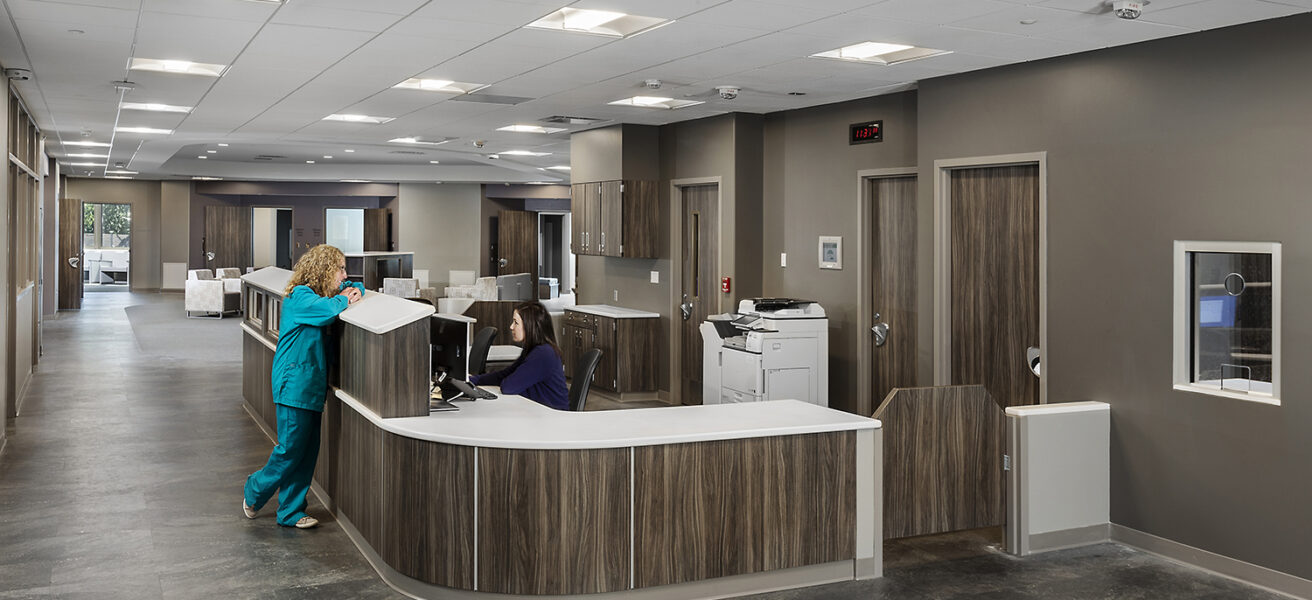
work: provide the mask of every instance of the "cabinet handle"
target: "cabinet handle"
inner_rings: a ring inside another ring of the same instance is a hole
[[[606,233],[601,231],[601,236],[600,251],[604,253],[605,251],[606,242],[605,237],[606,239]]]

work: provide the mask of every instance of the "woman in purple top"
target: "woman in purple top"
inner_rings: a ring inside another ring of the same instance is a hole
[[[536,301],[519,303],[514,310],[511,328],[512,342],[522,346],[522,351],[518,359],[507,368],[496,372],[471,376],[470,381],[477,385],[499,385],[502,393],[524,396],[546,406],[560,410],[569,410],[568,393],[561,354],[557,345],[551,319],[545,308]]]

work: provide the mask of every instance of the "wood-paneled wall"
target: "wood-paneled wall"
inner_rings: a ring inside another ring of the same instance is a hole
[[[374,334],[352,324],[345,325],[341,341],[341,388],[383,418],[428,415],[430,370],[430,325],[428,319],[422,319],[383,334]]]
[[[486,592],[512,594],[574,594],[625,590],[629,583],[629,449],[613,449],[545,451],[496,449],[480,449],[479,484],[478,554],[479,558],[478,589]]]
[[[338,511],[346,516],[369,544],[377,550],[384,548],[384,534],[382,526],[382,431],[356,411],[344,407],[341,412],[339,444],[332,456],[340,479],[336,485],[337,494],[334,498]]]
[[[474,567],[474,448],[430,442],[383,433],[382,463],[378,466],[382,473],[384,546],[377,549],[385,562],[401,573],[425,583],[472,591]]]
[[[1002,468],[1005,428],[1005,415],[982,385],[894,389],[872,416],[882,421],[884,434],[884,538],[890,539],[1002,525],[1005,521],[1003,500],[1004,476]]]
[[[855,558],[855,433],[833,433],[641,447],[635,450],[635,587],[649,587]]]

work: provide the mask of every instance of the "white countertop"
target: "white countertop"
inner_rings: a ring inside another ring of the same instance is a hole
[[[251,285],[271,292],[279,296],[283,294],[286,286],[292,275],[292,271],[271,266],[242,275],[241,279]]]
[[[566,311],[573,311],[587,313],[605,317],[621,319],[630,318],[658,318],[661,316],[657,313],[607,305],[577,305],[575,306],[564,307]]]
[[[1027,405],[1007,407],[1004,411],[1006,415],[1019,417],[1052,414],[1084,412],[1105,411],[1110,410],[1110,405],[1102,402],[1084,401],[1085,402],[1053,403],[1038,405]]]
[[[464,446],[519,449],[569,449],[614,448],[870,429],[880,428],[880,421],[794,400],[782,400],[752,403],[577,412],[556,411],[520,396],[501,395],[498,388],[486,387],[500,396],[495,400],[455,401],[461,410],[452,412],[439,412],[423,417],[380,418],[342,390],[336,390],[337,397],[385,431],[410,438]]]
[[[367,291],[363,300],[351,305],[338,316],[341,320],[360,327],[375,334],[383,334],[403,326],[428,317],[435,312],[434,306],[376,292]]]

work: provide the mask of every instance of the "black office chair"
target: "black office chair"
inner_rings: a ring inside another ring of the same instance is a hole
[[[571,411],[583,411],[592,379],[602,354],[601,350],[593,348],[587,351],[579,358],[569,391],[569,406]]]
[[[477,332],[473,339],[468,359],[468,375],[484,374],[487,358],[490,348],[498,333],[498,329],[494,327],[485,327]]]

